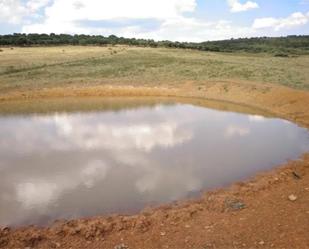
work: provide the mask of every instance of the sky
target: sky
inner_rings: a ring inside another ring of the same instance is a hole
[[[217,40],[245,37],[298,35],[309,35],[309,0],[185,0],[0,0],[0,34],[23,33],[42,33],[93,34],[98,34],[106,36],[113,34],[119,36],[151,39],[158,40],[187,41],[200,42],[198,41]]]

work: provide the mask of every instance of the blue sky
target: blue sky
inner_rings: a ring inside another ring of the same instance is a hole
[[[45,33],[98,34],[107,35],[114,34],[119,36],[143,38],[149,38],[157,40],[201,41],[226,39],[242,37],[265,36],[300,35],[309,34],[309,0],[176,0],[0,0],[0,34],[7,34],[16,32],[31,33]]]

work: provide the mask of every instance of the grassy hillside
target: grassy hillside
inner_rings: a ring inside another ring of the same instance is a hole
[[[55,47],[3,48],[0,54],[0,91],[4,93],[13,90],[24,90],[62,86],[84,86],[104,84],[150,86],[175,86],[189,82],[194,82],[197,86],[201,86],[211,81],[236,81],[278,84],[300,89],[309,89],[309,56],[305,55],[294,57],[285,58],[264,54],[232,53],[217,53],[193,50],[158,48],[146,48],[122,46],[105,47],[85,46],[59,46]]]

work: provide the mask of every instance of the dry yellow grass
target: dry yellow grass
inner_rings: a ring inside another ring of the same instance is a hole
[[[253,55],[255,54],[213,53],[188,50],[159,48],[155,49],[119,46],[115,47],[98,47],[61,46],[57,47],[3,48],[0,54],[0,92],[5,93],[17,90],[30,90],[54,87],[73,86],[122,85],[145,86],[161,86],[176,87],[189,82],[198,87],[202,87],[212,82],[244,82],[264,84],[264,82],[283,85],[300,89],[309,89],[309,56],[303,56],[291,58],[280,58],[265,54]]]

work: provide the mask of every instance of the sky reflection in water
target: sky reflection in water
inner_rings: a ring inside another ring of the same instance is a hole
[[[288,159],[292,159],[309,150],[309,139],[307,131],[287,121],[267,118],[260,116],[218,111],[186,104],[164,105],[159,104],[153,107],[144,107],[128,110],[62,114],[1,116],[0,124],[0,225],[44,224],[55,219],[106,214],[118,212],[122,213],[135,212],[148,205],[154,205],[184,198],[204,189],[221,186],[244,178],[257,172],[271,167]]]

